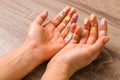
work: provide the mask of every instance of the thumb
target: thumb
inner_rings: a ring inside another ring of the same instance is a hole
[[[104,46],[109,40],[109,37],[108,36],[104,36],[100,38],[93,44],[92,48],[95,50],[92,50],[96,52],[95,53],[99,51],[101,51],[101,50]]]
[[[41,25],[46,19],[48,15],[48,11],[46,11],[42,12],[39,16],[35,17],[37,18],[33,21]]]

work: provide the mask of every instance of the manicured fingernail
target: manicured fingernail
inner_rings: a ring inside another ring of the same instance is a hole
[[[63,12],[67,12],[66,11],[67,6],[63,11]]]
[[[48,11],[47,10],[43,12],[42,11],[42,16],[47,16],[48,15]]]
[[[73,22],[77,22],[78,18],[78,16],[79,15],[75,14],[73,16]]]
[[[71,11],[74,11],[75,9],[76,8],[71,8]]]
[[[104,18],[101,20],[101,24],[102,26],[105,25],[106,21],[106,19]]]
[[[103,39],[104,43],[107,43],[109,41],[109,37],[104,37],[104,41]]]
[[[87,24],[89,20],[87,17],[85,20],[84,18],[84,24]]]
[[[64,9],[63,11],[65,14],[66,10],[66,9]]]
[[[95,18],[95,14],[93,14],[90,16],[90,20],[94,20]]]
[[[75,8],[71,8],[70,13],[71,14],[74,12]]]
[[[63,12],[67,12],[67,9],[71,7],[69,6],[67,6],[63,11]]]

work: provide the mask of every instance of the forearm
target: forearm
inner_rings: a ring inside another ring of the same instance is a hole
[[[61,63],[55,63],[57,62],[51,64],[50,62],[47,66],[47,68],[44,74],[45,75],[43,75],[41,80],[69,80],[72,74],[71,75],[71,71],[67,71],[69,70],[67,65],[61,65]]]
[[[22,78],[31,71],[38,65],[43,62],[42,57],[40,61],[39,59],[39,62],[37,62],[36,55],[34,55],[34,48],[30,46],[25,47],[23,44],[22,46],[18,48],[10,53],[4,56],[0,59],[0,70],[1,68],[0,73],[0,80],[20,80]]]

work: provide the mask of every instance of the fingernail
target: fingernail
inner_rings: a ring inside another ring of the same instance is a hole
[[[43,16],[47,16],[48,15],[48,11],[47,10],[43,12],[42,13]]]
[[[68,5],[67,7],[66,5],[66,8],[70,8],[72,7]]]
[[[68,12],[66,11],[68,8],[72,8],[70,6],[66,6],[64,10],[62,11],[64,12]]]
[[[95,14],[93,14],[90,16],[90,20],[94,20],[95,18]]]
[[[74,11],[75,9],[76,8],[71,8],[71,11]]]
[[[74,12],[75,8],[71,8],[70,13],[71,14]]]
[[[85,20],[84,18],[84,24],[87,24],[89,20],[88,19],[87,17]]]
[[[66,10],[66,9],[64,9],[63,11],[65,14]]]
[[[104,43],[107,43],[109,41],[109,37],[104,37],[104,41],[103,39]]]
[[[72,23],[72,26],[77,26],[76,23]]]
[[[101,25],[105,25],[106,21],[106,19],[104,17],[101,21]]]

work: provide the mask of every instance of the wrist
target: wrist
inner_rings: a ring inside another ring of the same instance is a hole
[[[25,42],[18,48],[21,53],[21,54],[26,53],[28,55],[28,59],[29,57],[32,61],[33,62],[34,62],[38,65],[44,62],[45,60],[44,56],[40,53],[42,53],[42,46],[39,46],[35,45]],[[39,47],[39,48],[38,49],[38,47]],[[39,51],[38,52],[38,50],[39,50]]]
[[[41,80],[69,80],[72,75],[72,72],[69,68],[69,66],[58,61],[52,62],[54,61],[50,61],[47,66],[47,68]]]
[[[4,80],[2,79],[6,80],[10,79],[11,80],[20,80],[22,78],[31,71],[37,66],[44,61],[43,60],[42,57],[40,61],[39,59],[39,63],[36,57],[36,55],[34,55],[35,52],[33,47],[25,43],[23,44],[19,47],[11,52],[5,56],[3,56],[0,60],[0,64],[1,64],[0,68],[4,70],[0,72],[0,76],[1,74],[0,79]]]

